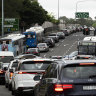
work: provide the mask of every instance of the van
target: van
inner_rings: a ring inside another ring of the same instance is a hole
[[[8,65],[10,62],[10,61],[14,59],[14,55],[13,52],[7,51],[0,51],[0,62],[3,62],[3,67],[8,67]]]

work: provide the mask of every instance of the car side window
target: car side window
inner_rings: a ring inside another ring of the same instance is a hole
[[[57,65],[54,64],[50,65],[47,69],[45,73],[44,78],[56,78],[57,76],[57,71],[56,66]]]

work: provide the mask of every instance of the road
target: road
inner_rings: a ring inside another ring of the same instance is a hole
[[[78,41],[83,39],[85,36],[81,33],[83,32],[79,32],[75,33],[70,35],[71,36],[66,36],[66,38],[62,40],[60,40],[57,44],[56,42],[56,46],[54,48],[50,48],[50,51],[46,53],[45,52],[40,54],[42,58],[43,57],[45,56],[46,57],[57,55],[58,57],[60,55],[61,56],[66,55],[73,51],[77,50],[77,43]],[[0,96],[12,96],[10,91],[8,91],[7,87],[6,89],[4,85],[0,85]],[[93,33],[90,34],[93,35]],[[27,95],[26,95],[24,96],[29,96]]]

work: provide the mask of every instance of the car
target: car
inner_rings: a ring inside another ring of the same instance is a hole
[[[58,59],[56,60],[61,59],[64,57],[60,56],[50,56],[51,59]]]
[[[28,48],[27,52],[25,53],[28,54],[33,54],[39,56],[40,56],[40,52],[39,52],[38,48]]]
[[[63,59],[67,60],[68,59],[75,59],[78,54],[78,51],[74,51],[72,52],[68,55],[63,56]]]
[[[14,70],[15,72],[15,70],[18,66],[18,62],[20,62],[16,59],[14,60],[12,60],[9,65],[8,68],[8,69],[5,73],[5,86],[7,89],[7,86],[10,91],[12,87],[12,77],[14,73],[12,72],[10,72],[10,70]]]
[[[12,94],[14,94],[16,96],[22,96],[20,95],[24,92],[31,92],[29,91],[33,92],[33,89],[34,87],[39,81],[37,76],[39,75],[41,78],[44,73],[45,75],[45,71],[48,66],[54,62],[53,60],[45,58],[41,58],[37,59],[39,58],[33,58],[35,59],[30,59],[20,60],[16,71],[14,73],[12,79]]]
[[[16,59],[28,59],[31,58],[29,59],[34,58],[41,58],[37,56],[32,54],[21,54],[23,55],[19,55],[13,58]]]
[[[45,52],[49,51],[49,46],[45,43],[38,43],[37,48],[38,48],[40,52]]]
[[[55,41],[51,38],[45,38],[43,42],[44,43],[45,43],[50,47],[54,47],[55,45]]]
[[[75,59],[77,60],[78,59],[95,59],[96,57],[92,55],[77,55]]]
[[[3,67],[3,63],[1,61],[0,64],[0,84],[4,84],[5,82],[5,74],[6,68]]]
[[[62,32],[57,32],[57,36],[59,36],[59,39],[65,39],[65,34]]]
[[[42,77],[42,78],[43,79],[37,78],[41,80],[40,81],[34,88],[34,95],[37,96],[95,96],[96,94],[96,82],[95,84],[96,80],[96,60],[65,60],[67,61],[63,61],[65,62],[61,64],[53,64],[48,67],[45,74]]]
[[[70,31],[67,29],[62,29],[61,31],[66,35],[64,36],[69,36],[70,35]]]
[[[52,38],[55,42],[55,43],[59,42],[59,36],[57,36],[57,33],[52,33],[48,35],[47,38]]]

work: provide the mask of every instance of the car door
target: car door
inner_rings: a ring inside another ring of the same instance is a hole
[[[55,64],[52,65],[50,65],[47,69],[45,73],[47,74],[43,75],[43,76],[40,82],[39,87],[39,91],[38,89],[39,93],[38,91],[39,96],[44,96],[48,94],[48,92],[52,91],[47,89],[50,89],[53,83],[53,80],[56,79],[57,79],[57,75],[56,71],[58,70],[55,70],[56,66]]]

